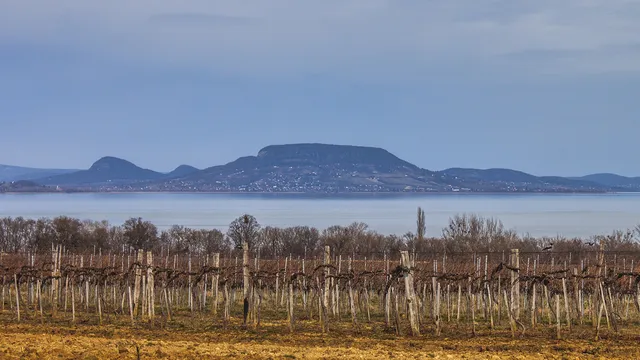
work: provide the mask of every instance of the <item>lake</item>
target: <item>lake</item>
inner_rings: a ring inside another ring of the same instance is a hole
[[[37,218],[64,215],[85,219],[100,220],[105,219],[114,224],[120,224],[130,217],[141,217],[154,223],[162,230],[176,224],[198,228],[218,228],[224,231],[233,219],[245,213],[253,214],[262,225],[283,226],[308,225],[323,228],[333,225],[346,225],[354,221],[365,222],[373,229],[386,234],[400,234],[415,230],[417,206],[425,210],[428,235],[439,236],[450,218],[456,214],[471,213],[500,219],[506,227],[514,229],[520,234],[529,233],[536,236],[571,236],[588,237],[595,234],[607,234],[616,229],[634,228],[640,221],[640,194],[632,193],[608,194],[426,194],[317,196],[288,194],[122,193],[84,193],[80,194],[0,194],[0,217],[18,217]]]

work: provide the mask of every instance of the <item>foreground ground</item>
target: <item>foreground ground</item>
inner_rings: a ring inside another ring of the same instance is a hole
[[[192,359],[241,358],[262,359],[293,358],[428,359],[626,359],[640,358],[640,349],[636,345],[639,337],[630,332],[617,335],[606,333],[600,341],[593,341],[591,328],[573,329],[570,340],[552,340],[553,329],[543,328],[520,339],[512,339],[508,331],[489,333],[481,328],[478,337],[470,337],[463,327],[445,329],[443,336],[437,338],[430,334],[417,338],[396,335],[376,326],[363,325],[359,335],[349,324],[335,324],[328,334],[321,334],[316,322],[300,322],[295,334],[289,334],[284,322],[263,323],[258,329],[245,330],[235,321],[227,330],[203,317],[184,318],[166,325],[159,321],[154,324],[140,323],[134,327],[129,324],[120,323],[98,326],[91,318],[72,325],[67,320],[27,319],[18,324],[8,313],[0,315],[0,359]]]

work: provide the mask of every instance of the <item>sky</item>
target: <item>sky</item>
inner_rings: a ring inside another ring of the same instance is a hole
[[[538,175],[579,175],[601,172],[640,176],[640,140],[640,0],[183,0],[179,1],[157,0],[1,0],[0,5],[0,164],[56,168],[87,168],[101,156],[117,156],[158,171],[168,171],[183,163],[203,168],[228,162],[241,156],[255,155],[264,145],[311,142],[383,147],[401,158],[433,171],[451,167],[512,168]]]

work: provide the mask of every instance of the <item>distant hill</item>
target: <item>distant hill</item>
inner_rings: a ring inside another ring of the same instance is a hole
[[[55,191],[55,189],[38,184],[32,181],[24,180],[17,180],[19,181],[5,182],[0,182],[0,193],[13,192],[48,192]]]
[[[254,156],[245,156],[229,163],[200,170],[188,165],[181,165],[169,173],[163,173],[141,168],[128,161],[113,157],[105,157],[95,162],[89,169],[31,179],[39,184],[60,186],[60,191],[201,191],[226,192],[295,192],[318,193],[355,192],[583,192],[640,191],[640,178],[628,178],[612,174],[597,174],[576,178],[549,176],[538,176],[510,169],[484,169],[452,168],[440,171],[427,170],[410,163],[381,148],[360,146],[305,143],[301,144],[271,145],[263,148]]]
[[[340,145],[320,144],[315,143],[311,144],[300,144],[274,145],[268,146],[260,150],[256,157],[249,157],[256,160],[260,164],[264,165],[291,166],[332,166],[336,165],[351,166],[365,166],[373,168],[379,171],[393,171],[398,169],[415,170],[420,170],[417,166],[400,159],[386,150],[380,148],[348,145]]]
[[[420,168],[399,158],[384,149],[369,147],[320,144],[270,145],[260,150],[256,156],[242,157],[228,164],[208,168],[176,180],[166,182],[160,186],[167,189],[173,188],[177,182],[198,190],[220,191],[224,190],[282,192],[389,191],[401,191],[408,187],[434,190],[438,189],[442,190],[446,187],[433,181],[431,172]]]
[[[634,191],[640,190],[640,177],[627,177],[615,174],[607,173],[600,173],[596,174],[587,175],[582,177],[575,177],[570,179],[577,180],[581,180],[588,181],[600,184],[605,186],[617,188],[625,190]]]
[[[536,176],[519,171],[507,169],[501,169],[497,168],[484,170],[480,169],[452,168],[437,172],[438,175],[452,179],[461,179],[464,181],[491,182],[499,181],[500,182],[506,182],[531,183],[539,181]]]
[[[578,191],[598,191],[607,189],[609,187],[591,181],[579,179],[570,179],[561,177],[545,176],[540,177],[519,171],[508,169],[474,169],[452,168],[435,173],[442,181],[456,185],[460,187],[470,188],[476,191],[482,190],[487,191],[501,191],[505,190],[514,191],[540,191],[544,190],[551,191],[567,191],[571,190]]]
[[[41,184],[67,186],[71,185],[80,186],[95,185],[118,184],[125,184],[152,180],[161,179],[167,175],[147,169],[141,168],[128,161],[114,157],[102,157],[97,161],[87,170],[83,170],[65,174],[38,179],[35,180]]]
[[[0,182],[9,182],[21,180],[32,180],[40,178],[53,176],[78,171],[74,169],[47,169],[23,167],[7,165],[0,165]]]
[[[314,144],[270,145],[260,150],[256,156],[242,157],[228,164],[211,167],[184,177],[157,184],[159,190],[170,190],[184,186],[194,190],[211,191],[309,192],[375,192],[416,191],[435,192],[468,191],[525,192],[608,191],[608,187],[593,182],[555,177],[538,177],[523,172],[506,169],[489,169],[485,170],[454,168],[436,172],[420,168],[380,148],[342,145]]]
[[[167,179],[168,178],[177,178],[186,176],[194,173],[200,171],[200,169],[198,169],[192,166],[188,165],[180,165],[172,171],[166,174]]]

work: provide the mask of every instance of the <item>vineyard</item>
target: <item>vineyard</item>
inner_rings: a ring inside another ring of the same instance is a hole
[[[585,326],[591,329],[590,336],[597,340],[603,333],[619,332],[634,325],[640,317],[640,273],[636,272],[634,254],[612,253],[595,251],[578,255],[551,253],[521,253],[516,249],[509,252],[492,253],[427,255],[408,253],[345,257],[332,254],[328,245],[323,255],[311,259],[287,257],[276,259],[250,258],[248,250],[238,257],[223,257],[218,253],[199,257],[157,254],[142,251],[125,254],[67,254],[59,246],[49,254],[3,254],[1,258],[2,310],[11,312],[16,322],[52,318],[74,323],[81,317],[101,325],[125,319],[133,325],[140,322],[169,322],[180,313],[200,314],[227,329],[233,318],[241,318],[243,327],[260,327],[264,321],[283,320],[292,334],[297,331],[299,321],[315,321],[319,332],[331,332],[333,325],[348,323],[356,332],[363,332],[367,324],[379,322],[386,330],[402,336],[442,336],[450,332],[466,332],[474,336],[507,329],[514,338],[526,337],[528,332],[539,327],[553,329],[551,336],[558,338],[571,337],[573,333],[584,335]]]
[[[1,324],[0,356],[4,358],[197,358],[236,357],[265,358],[413,357],[426,353],[432,358],[462,357],[489,358],[495,353],[509,357],[568,358],[598,357],[621,358],[640,354],[632,345],[639,335],[640,312],[640,250],[630,231],[588,239],[525,239],[503,230],[500,223],[490,219],[456,217],[443,232],[443,238],[424,237],[424,213],[418,208],[417,235],[383,236],[367,230],[364,223],[319,230],[310,228],[261,228],[253,216],[245,215],[233,221],[227,233],[173,227],[159,235],[153,224],[133,218],[121,227],[62,218],[28,221],[18,218],[0,220]]]

